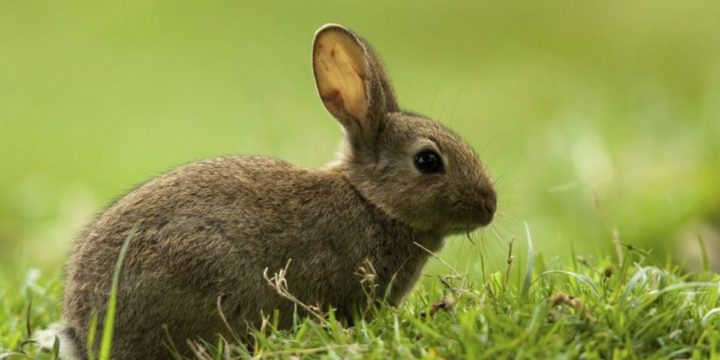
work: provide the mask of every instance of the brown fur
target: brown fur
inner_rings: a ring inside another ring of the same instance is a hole
[[[470,230],[491,222],[496,202],[493,185],[473,151],[455,134],[431,120],[399,111],[392,90],[378,58],[366,43],[350,31],[338,25],[327,25],[316,33],[314,59],[316,78],[324,103],[345,127],[346,148],[340,160],[319,170],[302,169],[276,159],[244,156],[219,158],[188,164],[146,183],[117,202],[89,226],[74,246],[68,269],[65,297],[65,315],[69,332],[74,334],[74,345],[83,353],[92,313],[97,312],[102,320],[107,304],[113,269],[123,242],[132,226],[141,222],[126,257],[120,282],[112,356],[116,359],[166,358],[161,327],[166,324],[175,344],[187,354],[187,339],[213,340],[227,331],[215,306],[220,297],[225,316],[234,327],[258,326],[262,315],[279,310],[282,328],[291,326],[294,304],[278,295],[263,278],[265,268],[271,274],[288,265],[287,280],[290,292],[304,303],[336,308],[338,317],[351,321],[356,307],[366,300],[357,272],[367,259],[376,271],[380,293],[388,292],[391,304],[398,304],[417,280],[429,254],[413,242],[437,252],[448,234]],[[357,46],[344,52],[358,56],[350,59],[363,75],[351,77],[318,75],[317,68],[325,55],[316,51],[330,35],[343,37],[342,46]],[[413,165],[414,154],[429,147],[442,155],[446,168],[442,174],[422,174]],[[351,100],[334,79],[360,82],[366,93]]]

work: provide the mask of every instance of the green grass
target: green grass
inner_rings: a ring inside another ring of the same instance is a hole
[[[612,252],[606,229],[616,229],[621,240],[650,249],[659,260],[672,256],[684,263],[677,239],[697,223],[720,229],[720,100],[720,24],[716,17],[720,3],[712,0],[661,3],[641,0],[620,4],[599,1],[581,4],[573,0],[503,3],[421,0],[342,2],[333,1],[285,2],[128,0],[120,4],[91,4],[83,0],[0,0],[0,163],[0,268],[19,277],[30,267],[56,272],[62,265],[74,235],[100,210],[134,185],[187,161],[227,154],[261,154],[281,158],[302,166],[317,167],[332,159],[341,135],[337,122],[328,115],[315,93],[310,64],[310,46],[314,30],[327,21],[344,23],[371,40],[385,61],[403,107],[432,116],[456,130],[476,149],[498,183],[501,213],[486,245],[470,249],[461,241],[451,241],[443,255],[460,269],[475,268],[479,252],[501,266],[505,242],[524,233],[523,219],[533,226],[538,251],[567,256],[570,240],[581,253]]]
[[[476,239],[450,238],[440,257],[468,280],[460,292],[461,279],[439,280],[456,272],[439,260],[431,261],[419,286],[400,309],[381,308],[376,320],[346,331],[333,322],[304,322],[290,335],[268,329],[258,336],[257,352],[298,351],[338,358],[353,353],[450,357],[458,352],[492,357],[592,353],[605,358],[684,351],[676,357],[711,356],[718,345],[715,315],[712,290],[697,283],[718,281],[703,269],[720,270],[720,49],[720,2],[712,0],[602,2],[578,2],[574,0],[483,2],[417,0],[344,2],[332,1],[197,1],[129,0],[114,4],[72,0],[0,0],[0,348],[37,354],[28,340],[27,318],[34,331],[60,319],[61,270],[75,236],[103,207],[138,183],[185,162],[225,154],[264,154],[312,168],[331,160],[341,136],[338,125],[326,112],[315,95],[309,60],[312,32],[324,22],[340,22],[363,34],[383,56],[402,106],[433,117],[459,132],[476,150],[497,181],[500,199],[498,219]],[[454,308],[426,319],[417,315],[452,293]],[[528,275],[525,220],[531,226],[535,254],[532,280]],[[578,299],[551,306],[554,293],[570,294]],[[514,257],[509,271],[507,254],[510,243]],[[222,348],[242,352],[230,342]]]
[[[251,345],[225,338],[217,343],[197,342],[194,359],[280,358],[296,356],[327,359],[362,358],[494,358],[534,359],[539,358],[631,359],[720,359],[720,276],[707,271],[685,275],[673,266],[653,263],[645,251],[624,245],[621,255],[623,260],[575,258],[564,269],[548,269],[542,256],[531,256],[531,262],[521,263],[512,252],[508,253],[506,269],[475,277],[459,272],[449,264],[439,274],[426,274],[427,278],[402,306],[395,308],[380,304],[368,308],[371,319],[358,319],[355,326],[349,327],[335,320],[332,313],[298,320],[291,331],[276,330],[273,316],[269,316],[262,328],[255,331]],[[58,320],[57,299],[59,292],[58,282],[38,280],[32,275],[21,287],[22,291],[16,294],[3,294],[2,311],[5,318],[0,327],[0,359],[53,358],[53,354],[40,354],[29,338],[28,330],[36,330]],[[13,288],[4,282],[1,289]]]
[[[109,360],[111,352],[114,329],[114,321],[116,314],[116,307],[118,287],[124,261],[127,251],[131,243],[139,223],[130,230],[124,242],[119,255],[117,261],[113,276],[111,287],[110,297],[108,301],[108,306],[104,323],[102,336],[100,345],[99,360]],[[89,334],[88,344],[94,344],[92,337],[94,336]],[[95,358],[90,353],[88,358]],[[95,317],[91,323],[95,323]],[[92,345],[87,348],[92,349]]]

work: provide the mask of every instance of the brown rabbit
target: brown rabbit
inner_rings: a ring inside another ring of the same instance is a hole
[[[205,339],[211,342],[228,333],[218,309],[218,301],[229,323],[241,329],[259,325],[262,315],[279,310],[281,327],[291,327],[295,305],[279,295],[262,276],[266,268],[270,275],[288,266],[286,277],[290,293],[303,303],[335,308],[338,317],[351,322],[358,306],[367,300],[357,272],[367,262],[373,266],[380,295],[386,293],[391,304],[398,304],[416,282],[429,253],[416,244],[432,251],[440,250],[447,235],[469,231],[491,222],[496,208],[496,195],[493,183],[472,149],[456,134],[428,118],[401,111],[379,58],[367,42],[340,25],[325,25],[316,32],[313,47],[313,70],[319,94],[327,110],[344,126],[345,145],[340,159],[318,170],[303,169],[273,158],[242,156],[217,158],[185,165],[144,184],[115,203],[87,228],[74,246],[68,267],[64,303],[66,326],[62,346],[84,358],[91,317],[97,312],[101,331],[114,269],[122,245],[132,228],[139,223],[124,262],[118,294],[112,353],[113,359],[146,359],[167,357],[166,336],[162,328],[165,324],[174,344],[186,355],[189,351],[187,340]],[[97,341],[92,350],[97,353]]]

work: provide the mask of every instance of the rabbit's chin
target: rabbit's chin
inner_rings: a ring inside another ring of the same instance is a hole
[[[453,224],[446,227],[444,232],[445,232],[447,236],[458,235],[464,235],[469,234],[480,228],[487,226],[489,223],[485,224]]]
[[[442,227],[448,236],[449,235],[468,234],[480,228],[485,227],[491,224],[494,217],[492,213],[485,213],[480,216],[474,216],[470,218],[466,218],[459,221],[453,221]]]
[[[448,236],[469,234],[483,227],[485,227],[491,224],[493,217],[490,215],[479,219],[475,218],[464,221],[440,222],[414,222],[406,221],[396,218],[395,219],[414,229],[419,231],[433,233],[442,237]]]

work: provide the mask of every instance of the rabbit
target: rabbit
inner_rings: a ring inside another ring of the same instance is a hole
[[[283,269],[288,291],[298,302],[334,310],[337,317],[350,325],[369,295],[359,270],[370,263],[378,292],[392,305],[398,305],[415,284],[430,254],[440,250],[447,236],[466,232],[490,224],[497,207],[495,184],[474,151],[458,135],[427,117],[401,110],[379,57],[366,41],[344,26],[327,23],[315,33],[312,54],[313,74],[321,102],[344,129],[343,147],[338,159],[319,169],[305,169],[277,159],[257,156],[221,157],[183,165],[140,186],[117,201],[91,223],[76,240],[67,265],[64,298],[64,328],[60,330],[62,348],[82,359],[89,350],[97,354],[100,341],[86,345],[93,315],[98,316],[97,333],[101,334],[116,262],[126,237],[132,236],[120,275],[111,356],[115,359],[143,359],[166,358],[172,345],[183,355],[192,355],[189,342],[201,339],[211,342],[233,335],[228,325],[244,331],[261,326],[264,315],[277,313],[280,328],[291,329],[295,316],[309,313],[281,294],[266,279]]]

